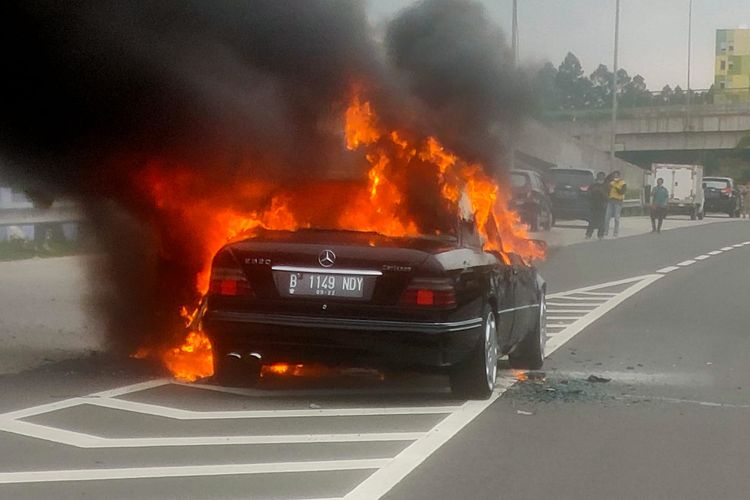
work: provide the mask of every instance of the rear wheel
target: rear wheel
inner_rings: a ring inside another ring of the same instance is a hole
[[[534,326],[521,341],[513,351],[509,353],[509,363],[512,368],[519,369],[528,369],[535,370],[540,369],[543,365],[545,354],[545,346],[547,338],[546,333],[546,301],[545,292],[541,292],[540,303],[537,317]]]
[[[551,209],[547,207],[542,210],[544,210],[544,214],[543,218],[542,227],[544,231],[550,231],[554,223],[554,221]]]
[[[530,216],[529,225],[529,232],[535,232],[539,231],[542,210],[541,207],[535,210]]]
[[[698,211],[697,207],[694,207],[691,212],[690,217],[690,219],[694,221],[695,220],[698,218]]]
[[[474,350],[465,361],[452,368],[450,375],[450,383],[452,392],[459,397],[471,399],[487,399],[494,389],[497,373],[497,362],[499,349],[495,316],[494,312],[490,310],[487,314],[483,323],[483,337]]]

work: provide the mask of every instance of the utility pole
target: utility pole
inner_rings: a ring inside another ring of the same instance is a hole
[[[511,38],[512,52],[512,60],[514,71],[518,63],[518,9],[517,0],[513,0],[512,5],[512,34]],[[515,127],[510,127],[508,136],[509,150],[509,166],[511,170],[515,168]]]
[[[689,0],[688,7],[688,92],[685,110],[686,122],[684,131],[689,132],[691,128],[690,125],[690,98],[692,93],[690,89],[690,52],[692,48],[693,28],[693,0]]]
[[[617,108],[617,91],[618,53],[619,27],[619,20],[620,0],[616,0],[615,24],[614,31],[614,45],[613,68],[612,95],[612,118],[611,127],[610,150],[610,173],[616,169],[615,166],[616,130]]]

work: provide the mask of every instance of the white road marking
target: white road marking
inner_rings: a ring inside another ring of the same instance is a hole
[[[708,252],[709,255],[718,255],[722,253],[724,253],[720,250],[716,250]]]
[[[728,247],[724,247],[720,249],[725,252],[728,251],[733,250],[734,247],[730,246],[726,246]]]
[[[593,310],[593,308],[589,309],[559,309],[555,307],[550,307],[548,303],[548,312],[553,313],[579,313],[577,314],[589,312],[591,310]]]
[[[658,273],[665,274],[679,269],[679,267],[675,266],[670,266],[663,268],[656,271]]]
[[[745,244],[739,243],[741,244],[736,244],[732,246],[735,248],[739,248],[743,246]]]
[[[710,258],[710,255],[700,255],[696,257],[693,259],[700,261]]]
[[[108,438],[17,420],[0,420],[0,431],[4,431],[79,448],[129,448],[152,447],[240,445],[275,444],[343,443],[358,442],[414,441],[423,436],[425,432],[362,433],[348,434],[303,434],[281,435],[240,435],[146,438]]]
[[[236,411],[195,411],[118,399],[93,399],[83,398],[82,403],[120,410],[181,420],[245,419],[268,418],[328,417],[359,416],[410,415],[446,414],[459,410],[460,406],[428,406],[406,407],[374,407],[352,408],[312,409]]]
[[[613,298],[582,317],[551,337],[547,344],[547,352],[553,352],[572,338],[585,328],[618,305],[654,282],[664,277],[664,274],[651,274],[608,283],[591,287],[585,287],[581,289],[568,292],[566,293],[574,293],[577,291],[583,291],[598,287],[602,288],[631,283],[632,285],[619,293],[618,296]]]
[[[549,296],[555,298],[561,298],[567,300],[574,301],[578,301],[587,302],[596,305],[598,305],[607,301],[607,298],[585,297],[579,297],[564,295],[566,296],[560,296],[560,294],[554,294]],[[570,295],[576,295],[575,293]]]
[[[586,291],[584,292],[578,292],[574,295],[581,295],[596,296],[609,297],[613,297],[617,295],[617,293],[609,292],[592,292]]]
[[[548,302],[546,305],[556,307],[577,307],[586,308],[597,307],[607,302],[595,303],[572,303]],[[555,300],[563,299],[563,297],[555,297]]]
[[[685,267],[693,264],[697,262],[694,260],[686,260],[677,264],[677,266],[684,267]]]
[[[408,447],[387,464],[375,472],[344,497],[348,499],[357,499],[370,500],[379,498],[389,491],[413,470],[493,403],[503,393],[516,382],[516,378],[504,377],[499,379],[496,390],[487,401],[468,401],[462,409],[448,416],[423,437]]]
[[[387,465],[391,461],[388,459],[346,460],[316,461],[215,465],[179,466],[124,468],[56,470],[13,472],[0,473],[0,484],[39,482],[55,482],[124,479],[135,479],[200,476],[238,475],[301,472],[339,471],[348,470],[377,469]]]

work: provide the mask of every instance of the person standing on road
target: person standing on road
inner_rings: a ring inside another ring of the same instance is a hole
[[[619,171],[614,171],[611,175],[611,179],[608,184],[609,189],[608,196],[608,200],[605,221],[605,235],[609,234],[610,220],[614,217],[614,225],[613,236],[617,237],[619,233],[620,217],[627,187],[625,181],[621,179]]]
[[[657,178],[657,186],[652,190],[651,197],[651,204],[650,211],[652,228],[652,232],[661,232],[663,220],[666,216],[669,196],[669,191],[663,186],[664,178]]]
[[[589,224],[586,231],[586,240],[592,237],[594,230],[596,230],[599,240],[603,239],[604,233],[604,225],[606,212],[608,201],[608,187],[605,181],[605,175],[603,171],[596,174],[596,181],[589,188],[590,215],[589,220]]]

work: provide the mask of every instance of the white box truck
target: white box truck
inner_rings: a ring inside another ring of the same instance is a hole
[[[703,219],[705,211],[704,206],[703,169],[701,165],[653,163],[651,171],[651,191],[656,185],[657,179],[663,178],[665,187],[669,191],[668,214],[678,214],[689,215],[692,220]]]

